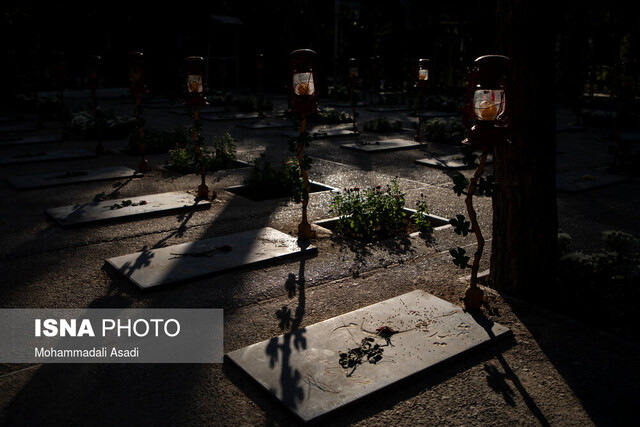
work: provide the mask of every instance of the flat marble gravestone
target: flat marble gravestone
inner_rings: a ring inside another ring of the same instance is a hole
[[[184,192],[171,192],[134,197],[126,199],[118,199],[52,208],[45,211],[62,226],[67,227],[103,222],[127,218],[135,218],[160,214],[164,215],[172,213],[193,210],[201,210],[210,208],[210,202],[205,200],[198,200],[191,194]],[[111,209],[116,204],[122,204],[123,200],[129,200],[135,205],[145,200],[146,204],[127,206]]]
[[[483,318],[482,325],[459,307],[420,290],[412,292],[321,322],[300,330],[254,344],[227,354],[225,358],[243,370],[303,421],[312,421],[348,404],[400,381],[511,333],[510,329]],[[363,360],[348,377],[353,368],[344,369],[339,363],[340,354],[359,346],[363,338],[373,338],[383,349],[382,358],[375,364]],[[390,345],[385,345],[385,339],[376,335],[376,328],[388,326],[397,332],[390,337]]]
[[[250,129],[261,129],[276,128],[289,127],[293,127],[292,123],[288,121],[275,121],[264,120],[254,123],[241,123],[237,126]]]
[[[462,156],[458,154],[451,154],[453,155],[433,156],[430,158],[419,159],[414,162],[418,164],[446,169],[453,169],[468,168],[469,166],[465,165],[462,160]],[[489,154],[487,158],[486,164],[490,164],[493,160],[493,156]]]
[[[0,138],[0,146],[12,145],[29,144],[47,143],[56,142],[62,142],[62,135],[48,135],[46,136],[34,136],[22,137],[4,138]]]
[[[402,105],[400,106],[389,106],[371,107],[367,107],[366,109],[367,111],[376,112],[398,112],[409,111],[412,109],[411,108],[407,106]]]
[[[0,157],[0,165],[6,165],[27,163],[74,159],[88,158],[97,156],[96,151],[80,150],[60,150],[58,151],[42,151],[34,153],[27,153],[20,155],[16,155],[8,157],[6,156]]]
[[[226,235],[204,240],[155,249],[108,259],[105,261],[142,289],[181,282],[239,267],[276,259],[312,254],[317,253],[317,248],[309,246],[302,250],[298,245],[296,238],[269,227]],[[224,245],[230,245],[233,250],[227,251],[221,249]]]
[[[419,142],[409,140],[399,139],[393,139],[389,140],[379,141],[376,143],[366,143],[368,144],[353,143],[345,144],[341,145],[342,148],[351,149],[368,152],[384,151],[413,148],[417,147],[421,145]]]
[[[349,136],[358,135],[351,129],[338,128],[340,129],[315,130],[310,130],[309,132],[312,138],[316,139],[334,137],[345,136]],[[290,132],[283,133],[283,136],[292,137],[298,137],[299,133],[294,131]]]
[[[128,178],[142,177],[143,174],[127,167],[120,166],[109,167],[93,170],[77,170],[57,172],[51,172],[37,175],[15,176],[11,176],[6,179],[15,189],[23,190],[30,189],[44,188],[74,183],[98,181]]]
[[[622,176],[593,170],[584,170],[580,171],[557,172],[556,176],[556,186],[558,191],[571,192],[578,192],[631,181],[631,177]]]

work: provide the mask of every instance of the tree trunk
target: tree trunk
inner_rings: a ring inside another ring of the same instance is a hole
[[[553,10],[544,6],[546,2],[527,0],[500,0],[498,8],[498,33],[500,53],[512,59],[512,68],[509,93],[506,102],[511,104],[510,145],[495,148],[494,175],[500,186],[493,199],[493,228],[491,262],[491,281],[494,288],[509,294],[530,297],[543,296],[555,283],[557,228],[557,210],[555,176],[555,64],[554,59],[555,31]]]

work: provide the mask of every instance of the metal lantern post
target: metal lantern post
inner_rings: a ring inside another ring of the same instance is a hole
[[[316,54],[313,50],[306,49],[294,50],[290,55],[290,67],[289,106],[291,113],[297,116],[300,120],[300,126],[297,144],[297,158],[301,171],[305,193],[302,198],[302,219],[298,229],[298,238],[304,240],[308,240],[315,237],[307,218],[308,196],[310,192],[310,185],[307,172],[303,160],[303,155],[304,137],[308,115],[318,112],[315,69],[314,63]]]
[[[507,137],[507,130],[509,123],[509,112],[507,107],[512,101],[508,99],[507,73],[511,62],[509,58],[499,55],[488,55],[480,57],[475,60],[471,69],[463,114],[463,124],[467,130],[467,138],[462,143],[474,147],[481,148],[482,153],[479,159],[479,164],[469,184],[465,201],[472,229],[477,239],[477,250],[474,255],[471,274],[470,284],[465,293],[464,301],[466,310],[478,310],[484,302],[484,294],[477,284],[479,265],[485,242],[478,223],[472,200],[478,181],[484,170],[489,149],[495,146],[509,144]]]
[[[142,95],[148,91],[144,81],[143,52],[129,52],[129,68],[130,90],[135,98],[135,110],[136,124],[140,146],[140,153],[139,170],[144,173],[150,169],[147,159],[145,158],[144,129],[142,117]]]
[[[97,132],[98,143],[96,147],[96,152],[100,154],[104,153],[104,148],[102,142],[102,125],[100,115],[98,112],[97,90],[100,85],[100,67],[102,58],[97,55],[89,55],[87,62],[87,85],[91,92],[91,103],[95,121]]]
[[[201,183],[198,188],[198,199],[209,199],[209,189],[205,182],[206,168],[203,151],[199,141],[200,137],[199,132],[201,125],[198,115],[200,107],[208,105],[206,98],[204,79],[204,57],[192,56],[186,58],[186,83],[187,91],[185,104],[192,108],[193,118],[193,140],[200,163]],[[214,191],[213,196],[216,196]]]
[[[350,103],[352,112],[353,124],[353,132],[357,134],[358,133],[356,121],[355,102],[354,96],[355,88],[359,78],[359,73],[358,60],[355,58],[350,58],[348,61],[348,70],[350,86]]]
[[[416,101],[416,115],[418,120],[417,127],[417,131],[415,137],[415,141],[421,142],[421,138],[420,136],[422,121],[420,109],[420,105],[423,92],[427,85],[428,80],[429,76],[429,59],[421,58],[418,62],[418,71],[416,77],[416,86],[418,89],[418,93]]]

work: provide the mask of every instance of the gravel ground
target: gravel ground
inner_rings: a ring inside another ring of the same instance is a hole
[[[300,328],[419,288],[458,305],[464,292],[463,272],[452,264],[447,249],[458,246],[474,248],[474,238],[456,236],[450,228],[435,232],[432,240],[409,235],[376,244],[362,244],[318,228],[317,257],[236,270],[144,293],[105,266],[104,259],[138,251],[267,226],[295,235],[301,207],[285,199],[252,202],[223,189],[241,183],[250,169],[236,168],[209,174],[206,183],[219,193],[207,211],[65,230],[44,215],[44,209],[103,198],[117,200],[137,195],[179,190],[195,191],[200,177],[182,176],[157,167],[141,178],[63,186],[52,189],[15,191],[4,180],[7,176],[115,165],[137,167],[138,157],[123,153],[124,141],[104,141],[107,153],[94,159],[1,167],[0,250],[1,308],[173,307],[216,307],[225,309],[224,349],[229,352],[289,331],[280,327],[277,312],[287,307]],[[633,425],[640,381],[637,344],[624,341],[602,331],[488,289],[492,304],[487,317],[512,329],[513,338],[492,345],[356,403],[330,416],[322,425]],[[0,425],[294,425],[295,419],[246,376],[225,364],[61,364],[26,365],[0,364]],[[426,195],[432,213],[448,218],[465,211],[464,202],[451,191],[451,173],[413,164],[433,152],[455,152],[455,147],[428,144],[417,149],[371,154],[339,149],[348,137],[314,140],[307,153],[314,158],[311,179],[337,188],[387,185],[396,176],[411,208],[422,194]],[[638,212],[638,184],[633,181],[604,189],[558,196],[561,229],[572,234],[576,245],[590,250],[600,231],[613,228],[639,235]],[[263,153],[277,162],[290,156],[282,129],[251,130],[238,127],[236,121],[203,121],[206,141],[227,131],[237,140],[238,159],[250,161]],[[558,134],[559,147],[570,154],[559,156],[559,170],[602,166],[609,143],[605,133],[592,130]],[[158,108],[144,110],[149,128],[172,129],[187,122],[189,117]],[[312,193],[309,209],[310,221],[329,218],[330,193]],[[479,197],[474,201],[485,236],[491,236],[491,202]],[[29,151],[95,147],[95,141],[77,140],[29,147]],[[103,102],[119,114],[132,114],[132,105],[116,97]],[[25,146],[0,146],[2,156],[23,153]],[[167,155],[148,155],[152,165],[164,165]],[[559,119],[570,120],[570,112],[559,108]],[[359,121],[378,116],[363,111]],[[396,113],[405,123],[410,128],[409,116]],[[481,270],[489,267],[485,255]],[[489,240],[484,255],[491,253]]]

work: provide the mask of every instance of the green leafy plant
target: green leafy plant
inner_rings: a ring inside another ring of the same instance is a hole
[[[297,204],[300,202],[305,193],[299,166],[295,160],[289,160],[283,163],[280,169],[275,169],[263,154],[262,156],[255,160],[248,176],[244,181],[246,196],[254,200],[264,200],[272,198],[291,196]]]
[[[269,111],[273,110],[273,100],[263,97],[258,97],[247,96],[233,99],[233,105],[240,111],[246,112],[261,111]]]
[[[348,123],[353,122],[353,117],[348,113],[344,111],[340,111],[330,107],[325,108],[319,108],[318,113],[310,115],[307,120],[311,122],[323,124],[335,124]]]
[[[599,327],[604,327],[616,334],[636,339],[640,336],[635,325],[635,320],[640,313],[636,304],[640,296],[640,252],[637,245],[638,240],[631,234],[617,230],[602,231],[600,247],[595,251],[587,253],[572,250],[571,237],[565,233],[558,234],[558,279],[557,294],[550,303],[560,306],[562,311],[588,322],[596,322]]]
[[[71,114],[70,129],[73,131],[79,133],[84,137],[90,139],[94,139],[98,138],[105,139],[112,139],[125,138],[136,128],[136,121],[134,117],[124,116],[117,116],[112,111],[103,109],[98,107],[95,115],[90,111],[82,111]]]
[[[189,141],[188,127],[179,127],[173,130],[151,130],[145,129],[143,139],[145,152],[149,154],[165,153],[177,146],[185,146]],[[138,132],[135,130],[129,134],[128,143],[128,147],[130,151],[137,154],[140,150],[141,139]]]
[[[464,139],[465,130],[460,119],[454,118],[450,118],[448,121],[442,118],[435,118],[423,122],[421,132],[425,139],[431,142],[457,144]]]
[[[430,221],[428,216],[428,210],[425,198],[422,193],[420,199],[416,203],[416,212],[411,216],[418,229],[423,236],[430,234],[433,230],[433,226]]]
[[[232,167],[236,160],[236,153],[235,142],[228,132],[214,139],[212,147],[201,146],[202,153],[202,157],[205,163],[206,170],[211,171],[226,169]],[[195,144],[187,144],[183,147],[177,146],[173,150],[169,150],[169,160],[172,167],[177,172],[185,174],[190,173],[200,173],[200,160]],[[189,138],[187,133],[187,142]]]
[[[399,190],[397,179],[394,179],[391,185],[384,190],[379,186],[362,190],[358,188],[346,189],[342,192],[335,194],[330,204],[330,211],[338,217],[337,232],[360,238],[366,241],[371,241],[388,238],[394,235],[399,231],[406,227],[405,219],[407,215],[403,208],[405,204],[405,195]]]
[[[365,131],[381,133],[399,132],[403,130],[403,125],[401,120],[397,120],[392,122],[383,117],[378,117],[375,119],[369,120],[363,124],[363,128]]]

